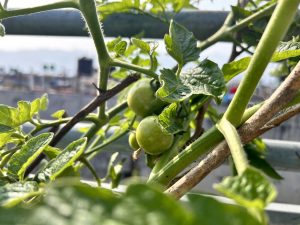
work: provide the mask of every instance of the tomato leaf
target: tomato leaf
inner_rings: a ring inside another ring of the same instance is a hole
[[[0,125],[0,134],[5,133],[7,133],[13,131],[13,128],[9,126],[1,124]]]
[[[227,225],[239,224],[248,225],[260,225],[261,223],[254,218],[251,214],[249,214],[245,208],[235,205],[230,204],[222,203],[210,197],[203,196],[198,194],[189,194],[188,197],[191,207],[190,207],[194,213],[197,218],[197,224],[206,225],[218,224]]]
[[[160,79],[163,86],[157,90],[156,95],[164,101],[172,103],[185,100],[193,95],[202,95],[213,96],[217,102],[220,102],[225,92],[225,83],[222,72],[215,63],[207,59],[203,61],[195,68],[182,73],[180,75],[179,80],[173,71],[169,69],[165,69],[161,70],[161,74]]]
[[[172,20],[170,24],[169,32],[170,33],[165,35],[164,39],[166,47],[167,52],[178,62],[178,64],[182,66],[188,62],[194,61],[198,59],[199,58],[200,50],[197,46],[197,40],[194,36],[192,32],[189,31],[184,27],[180,25]]]
[[[131,40],[134,45],[135,45],[143,51],[149,54],[150,54],[151,49],[149,44],[146,42],[136,38],[132,38]]]
[[[288,41],[290,42],[281,42],[277,50],[273,55],[272,59],[271,60],[272,62],[276,62],[290,58],[300,56],[300,42]],[[241,73],[246,70],[250,62],[251,58],[252,57],[244,57],[244,58],[234,61],[231,62],[223,65],[222,70],[223,71],[225,80],[228,81],[235,77],[237,75]]]
[[[15,127],[19,125],[19,118],[18,113],[19,113],[17,109],[9,106],[0,104],[0,124],[10,127]]]
[[[44,181],[53,180],[61,173],[67,168],[72,165],[75,161],[77,159],[80,157],[84,150],[87,142],[86,138],[82,138],[78,140],[73,142],[66,147],[59,155],[48,163],[45,168],[44,168],[37,174],[37,178],[41,181]]]
[[[111,188],[116,188],[119,184],[121,177],[121,171],[123,167],[125,160],[121,160],[120,162],[116,163],[117,158],[119,154],[120,153],[116,152],[111,156],[108,166],[106,178],[110,178],[111,180]]]
[[[284,178],[269,164],[265,158],[266,151],[266,147],[262,141],[258,139],[256,139],[250,143],[245,145],[244,148],[247,154],[247,155],[250,165],[261,170],[268,176],[274,179],[280,180]]]
[[[51,117],[55,118],[59,120],[61,120],[63,117],[65,113],[65,110],[59,110],[57,111],[52,114],[51,113]]]
[[[18,116],[19,124],[22,124],[31,120],[31,113],[30,115],[31,110],[31,106],[30,102],[26,101],[19,101],[18,104],[18,108],[19,114]]]
[[[102,20],[108,18],[106,17],[114,13],[129,12],[130,10],[137,9],[143,9],[142,5],[140,5],[140,1],[138,0],[120,0],[122,1],[108,2],[104,3],[97,7],[98,12],[100,13],[100,17]]]
[[[241,176],[229,177],[225,178],[220,184],[215,185],[215,188],[226,196],[232,199],[241,205],[247,208],[254,208],[262,210],[267,206],[267,204],[274,200],[277,194],[275,187],[269,182],[261,172],[251,167],[248,167]]]
[[[38,185],[36,182],[32,181],[26,181],[28,182],[20,183],[21,182],[8,184],[0,187],[0,205],[3,206],[11,206],[16,204],[28,198],[34,196],[39,189]]]
[[[183,126],[184,118],[183,118],[178,115],[180,107],[180,105],[176,103],[172,103],[162,111],[162,113],[158,116],[159,122],[165,129],[168,133],[174,134],[184,130]]]
[[[23,180],[23,176],[27,167],[34,161],[50,142],[52,140],[53,134],[54,133],[44,133],[32,138],[28,141],[28,142],[24,144],[20,150],[13,154],[11,158],[8,162],[8,172],[13,175],[18,176],[19,180]]]
[[[181,224],[190,225],[195,224],[193,220],[193,216],[177,201],[164,194],[160,191],[154,188],[148,186],[144,184],[136,184],[128,187],[127,191],[124,196],[120,203],[116,206],[113,212],[115,222],[116,221],[121,222],[127,225],[149,225],[153,224],[162,225],[170,224],[175,225],[183,225]]]
[[[117,43],[114,47],[114,52],[118,55],[124,55],[125,52],[127,47],[127,42],[125,41],[121,41]]]

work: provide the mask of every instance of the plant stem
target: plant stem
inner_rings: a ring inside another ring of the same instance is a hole
[[[229,121],[224,118],[220,120],[220,121],[216,126],[223,135],[230,149],[231,154],[238,173],[240,175],[245,171],[248,166],[248,162],[246,154],[243,148],[243,146],[238,133],[236,129]]]
[[[109,122],[111,118],[112,118],[116,115],[122,111],[126,108],[128,107],[127,102],[123,102],[109,110],[107,113],[107,115],[106,120],[99,122],[101,123],[95,124],[93,125],[84,136],[88,138],[88,140],[91,140],[102,126]]]
[[[97,174],[97,173],[95,169],[91,163],[86,158],[82,157],[81,156],[80,160],[90,171],[94,177],[99,187],[101,187],[101,180]]]
[[[98,18],[95,0],[79,0],[79,4],[81,12],[87,24],[95,45],[97,51],[98,61],[100,69],[99,77],[98,82],[98,86],[101,92],[105,92],[107,89],[107,85],[109,76],[110,68],[110,63],[111,59],[105,44],[104,37],[100,24],[99,18]],[[99,119],[104,121],[106,119],[105,110],[105,102],[100,105],[98,115]]]
[[[103,34],[98,17],[96,9],[95,1],[93,0],[79,0],[79,7],[84,18],[87,24],[92,37],[96,48],[98,57],[99,65],[103,65],[104,66],[106,64],[110,61],[110,57],[107,50],[105,43]]]
[[[262,10],[257,12],[250,16],[244,19],[235,25],[234,25],[230,27],[228,22],[230,19],[231,15],[229,13],[229,15],[224,23],[224,24],[217,32],[207,39],[199,44],[199,49],[203,50],[211,46],[217,42],[225,39],[230,37],[233,33],[238,31],[248,26],[249,24],[254,22],[264,17],[271,15],[276,5],[276,3],[273,4],[267,7]]]
[[[126,62],[115,59],[114,58],[110,65],[113,66],[117,66],[123,68],[124,68],[147,75],[153,78],[158,80],[158,75],[153,71],[149,69],[146,69],[142,67],[132,64],[130,64]]]
[[[239,124],[243,114],[246,108],[249,101],[252,96],[257,85],[277,46],[279,42],[284,36],[293,20],[299,5],[300,0],[291,0],[287,1],[283,0],[280,0],[269,22],[253,56],[250,63],[245,75],[236,93],[227,110],[224,115],[227,120],[235,126]]]
[[[79,8],[78,4],[74,1],[70,0],[66,1],[62,1],[44,5],[40,6],[33,7],[27,8],[22,9],[10,10],[1,9],[0,14],[0,19],[2,19],[19,16],[22,15],[26,15],[34,13],[56,9],[65,8],[72,8],[79,9]]]

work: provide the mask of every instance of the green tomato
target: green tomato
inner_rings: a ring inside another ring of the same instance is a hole
[[[128,139],[130,147],[134,150],[136,150],[140,148],[140,147],[136,139],[136,134],[132,132],[129,136],[129,139]]]
[[[136,131],[136,138],[139,145],[145,152],[151,155],[158,155],[162,153],[171,147],[174,138],[173,134],[169,134],[159,123],[158,118],[157,116],[150,116],[145,118],[139,123],[139,124]]]
[[[145,117],[157,112],[159,113],[164,105],[166,104],[163,102],[155,96],[155,92],[151,86],[150,81],[152,80],[148,79],[140,79],[142,80],[136,82],[133,86],[128,93],[127,100],[128,105],[138,116]]]

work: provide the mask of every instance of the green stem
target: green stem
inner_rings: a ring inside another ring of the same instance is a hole
[[[80,161],[88,168],[94,177],[99,187],[101,187],[101,180],[97,174],[96,170],[95,169],[91,163],[86,158],[82,157],[81,157]]]
[[[106,91],[107,89],[108,80],[110,68],[106,64],[105,66],[101,65],[100,66],[100,77],[99,81],[98,86],[101,91]],[[101,123],[101,121],[105,121],[107,118],[105,117],[107,117],[105,113],[106,106],[106,102],[105,102],[99,106],[98,119],[99,117]]]
[[[109,122],[109,120],[122,111],[128,107],[127,102],[123,102],[118,105],[110,109],[107,113],[106,119],[102,121],[101,120],[98,124],[94,124],[88,131],[84,136],[87,137],[88,140],[91,140],[93,138],[100,128]]]
[[[90,33],[92,37],[97,51],[98,57],[99,65],[104,65],[109,63],[110,59],[110,57],[105,44],[104,37],[100,24],[97,13],[95,2],[94,0],[79,0],[79,7],[84,18],[88,26]]]
[[[249,24],[254,22],[262,18],[270,15],[273,11],[276,5],[276,3],[274,3],[260,11],[259,11],[237,23],[237,24],[230,27],[228,21],[231,20],[231,14],[229,14],[229,15],[224,23],[224,24],[217,32],[207,39],[199,44],[199,49],[203,50],[211,46],[217,42],[225,39],[230,37],[233,33],[238,31],[248,26]]]
[[[99,19],[97,13],[96,5],[94,0],[79,0],[80,9],[83,16],[87,24],[95,45],[97,53],[98,58],[98,62],[100,69],[99,73],[98,86],[101,92],[105,92],[107,90],[108,78],[109,78],[110,66],[111,57],[110,57],[104,40],[104,36],[101,28]],[[98,116],[100,124],[94,125],[90,128],[86,135],[89,141],[95,135],[100,128],[102,126],[106,123],[107,117],[105,113],[106,103],[99,106]]]
[[[26,15],[34,13],[56,9],[67,8],[72,8],[79,9],[79,7],[77,3],[74,1],[70,0],[68,1],[62,1],[44,5],[40,6],[33,7],[27,8],[22,9],[10,10],[1,9],[0,14],[0,19],[2,19],[19,16],[22,15]]]
[[[243,114],[246,108],[249,101],[252,96],[257,85],[277,46],[279,42],[284,36],[293,20],[299,5],[300,0],[280,0],[267,26],[252,58],[248,68],[244,77],[236,93],[227,110],[224,115],[227,120],[235,126],[239,124]]]
[[[243,145],[241,141],[238,133],[236,129],[229,121],[224,118],[219,121],[216,126],[223,135],[230,149],[231,154],[238,173],[240,175],[245,171],[248,166],[248,162],[246,154],[243,148]]]
[[[59,125],[69,122],[71,119],[71,117],[67,118],[61,118],[63,119],[47,122],[45,124],[45,122],[41,124],[37,124],[35,128],[29,133],[32,135],[33,135],[44,129],[45,129]],[[95,118],[95,116],[90,115],[92,116],[87,116],[87,117],[83,119],[83,121],[92,122],[95,124],[97,124],[99,123],[98,118]]]
[[[98,152],[105,147],[119,139],[125,135],[131,130],[128,129],[126,130],[125,130],[113,138],[108,141],[101,144],[92,148],[91,150],[85,153],[85,156],[90,156],[97,152]]]
[[[224,139],[222,135],[215,126],[203,134],[203,135],[190,145],[186,147],[183,151],[176,156],[157,173],[152,176],[149,182],[153,182],[163,184],[161,185],[166,185],[179,173],[191,163],[195,160],[200,156],[206,153],[214,147],[221,141]],[[249,118],[260,108],[262,104],[258,104],[246,110],[242,120],[241,124]]]
[[[155,79],[158,79],[158,75],[153,71],[149,69],[146,69],[142,67],[132,64],[130,64],[126,62],[115,59],[114,58],[110,65],[113,66],[117,66],[123,68],[124,68],[135,71],[136,72],[144,74],[149,76]]]

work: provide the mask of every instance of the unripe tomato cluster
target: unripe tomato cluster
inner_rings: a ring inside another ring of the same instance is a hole
[[[129,144],[133,150],[137,150],[138,148],[142,148],[147,154],[152,155],[158,155],[162,153],[171,147],[174,139],[173,134],[170,134],[161,126],[155,113],[160,113],[162,110],[165,103],[155,97],[155,90],[152,88],[150,79],[143,79],[134,84],[134,85],[130,90],[128,94],[127,101],[129,108],[134,111],[137,115],[143,118],[140,122],[136,130],[136,133],[131,133],[129,137]]]

